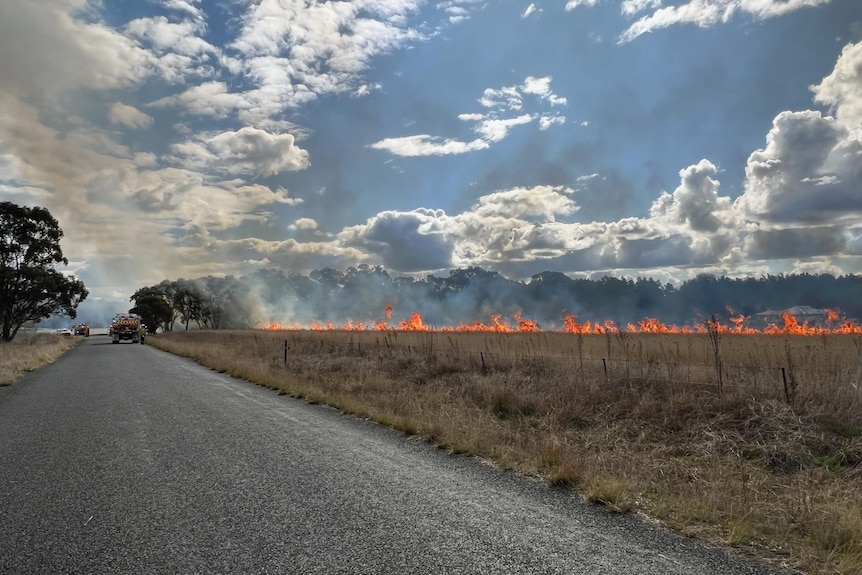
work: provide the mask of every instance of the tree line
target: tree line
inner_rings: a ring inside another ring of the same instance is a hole
[[[691,324],[713,316],[722,320],[738,314],[750,316],[766,311],[801,305],[839,310],[850,318],[862,318],[862,277],[851,275],[837,277],[827,274],[781,274],[744,278],[733,278],[703,274],[676,286],[649,278],[630,279],[607,276],[595,280],[573,278],[558,272],[545,271],[525,281],[511,280],[496,272],[474,267],[451,270],[447,276],[397,277],[379,266],[362,265],[342,270],[323,268],[307,275],[278,269],[261,269],[249,275],[170,280],[138,289],[129,300],[135,304],[131,311],[140,314],[151,330],[253,328],[272,322],[307,327],[312,322],[342,324],[348,321],[385,320],[384,305],[395,307],[394,321],[420,311],[427,325],[442,326],[488,320],[497,313],[507,319],[517,312],[547,328],[560,325],[565,314],[575,313],[581,321],[615,321],[619,326],[653,316],[666,323]]]

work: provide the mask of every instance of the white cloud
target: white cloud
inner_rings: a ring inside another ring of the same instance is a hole
[[[650,14],[641,18],[632,24],[619,38],[620,43],[629,42],[642,35],[660,29],[679,24],[693,24],[700,27],[709,27],[719,23],[727,23],[738,11],[759,20],[781,16],[803,8],[819,6],[827,3],[831,0],[690,0],[686,3],[672,6],[658,7]],[[646,8],[639,3],[634,3],[638,8]],[[593,5],[595,0],[588,0]]]
[[[496,216],[511,218],[522,218],[534,216],[542,216],[549,222],[555,221],[556,215],[571,215],[579,209],[571,197],[573,190],[560,186],[537,186],[530,188],[517,188],[496,192],[480,197],[472,209],[476,214],[483,217]]]
[[[568,0],[565,6],[565,10],[568,11],[572,10],[580,6],[593,7],[598,3],[598,0]]]
[[[361,85],[361,73],[366,69],[371,58],[424,38],[418,31],[405,25],[406,17],[419,9],[422,1],[416,0],[308,3],[304,0],[264,0],[251,4],[241,19],[241,31],[231,47],[242,55],[257,86],[256,90],[276,99],[282,109],[297,106],[323,94],[354,91]]]
[[[460,154],[472,151],[487,149],[490,145],[480,138],[469,142],[440,138],[423,134],[396,138],[387,138],[370,145],[374,149],[388,151],[396,155],[410,157],[437,155],[445,155]]]
[[[469,142],[426,135],[419,135],[385,139],[370,145],[371,148],[388,151],[403,156],[415,156],[461,154],[486,148],[505,139],[513,127],[530,123],[538,119],[541,130],[546,130],[552,126],[565,124],[565,117],[558,115],[523,113],[516,116],[509,115],[513,112],[522,110],[524,106],[524,95],[537,96],[540,101],[548,102],[552,106],[566,104],[566,99],[555,95],[550,87],[551,77],[539,78],[528,76],[522,85],[495,89],[491,88],[485,89],[478,103],[489,111],[485,113],[462,113],[457,116],[458,120],[475,123],[473,130],[482,137]]]
[[[357,88],[354,92],[354,96],[359,97],[367,96],[368,95],[375,91],[378,91],[382,89],[382,85],[378,83],[374,83],[372,84],[363,84]]]
[[[244,127],[239,130],[199,136],[195,139],[171,146],[174,161],[190,169],[207,169],[217,172],[232,174],[248,174],[254,176],[268,176],[287,171],[293,171],[305,169],[310,165],[308,152],[297,146],[295,137],[291,134],[274,134],[253,127]]]
[[[621,7],[622,13],[627,16],[632,16],[645,10],[658,8],[662,6],[662,0],[623,0]]]
[[[515,126],[529,123],[533,121],[534,117],[529,114],[524,114],[513,118],[501,119],[484,119],[475,127],[475,131],[481,135],[486,142],[491,143],[501,142],[507,136],[510,129]]]
[[[200,9],[195,4],[199,3],[199,0],[162,0],[162,4],[168,9],[180,12],[183,12],[191,16],[197,20],[203,20],[203,15]]]
[[[520,110],[523,106],[523,101],[522,96],[516,86],[497,89],[487,88],[478,102],[484,107],[489,108],[503,108],[511,110]]]
[[[319,226],[317,221],[311,218],[299,218],[292,224],[288,226],[290,229],[307,230],[317,230]]]
[[[651,217],[665,221],[670,225],[683,225],[697,232],[717,232],[723,225],[727,226],[729,222],[720,220],[717,212],[728,212],[731,206],[730,198],[718,196],[719,183],[716,178],[718,171],[717,167],[707,160],[702,160],[697,164],[680,171],[681,184],[672,194],[665,192],[653,203],[650,213]]]
[[[211,116],[215,118],[223,119],[228,117],[236,111],[249,108],[251,104],[243,94],[229,92],[227,85],[220,81],[210,81],[194,86],[179,94],[159,99],[151,104],[156,107],[181,106],[191,114]]]
[[[188,56],[198,56],[208,53],[216,53],[217,49],[198,35],[206,29],[202,22],[187,20],[179,23],[171,22],[164,16],[141,18],[130,21],[125,27],[127,34],[140,40],[150,43],[157,52],[164,52],[169,51]]]
[[[521,17],[523,18],[527,18],[528,17],[532,14],[538,11],[539,11],[535,4],[536,3],[530,3],[523,13]]]
[[[539,118],[539,122],[540,130],[546,130],[555,125],[561,125],[565,124],[566,120],[565,116],[552,116],[544,115]]]
[[[739,206],[753,218],[766,222],[824,222],[845,219],[858,219],[862,214],[862,197],[858,191],[862,185],[862,145],[836,118],[813,111],[783,112],[776,117],[766,140],[766,147],[750,154],[746,168],[745,192],[738,200]]]
[[[526,78],[521,87],[522,93],[537,95],[541,97],[547,97],[551,92],[550,87],[551,77],[538,78],[530,76]]]
[[[567,105],[567,99],[554,94],[550,87],[552,78],[550,76],[539,78],[530,76],[526,78],[520,89],[524,94],[530,94],[538,96],[542,99],[548,101],[552,106]]]
[[[146,128],[152,125],[154,121],[152,117],[140,111],[135,107],[126,105],[116,101],[109,109],[108,114],[109,121],[113,124],[119,124],[131,128]]]
[[[822,80],[820,84],[812,87],[815,102],[830,106],[835,112],[837,119],[852,133],[862,136],[862,41],[855,44],[849,44],[844,47],[832,72]]]

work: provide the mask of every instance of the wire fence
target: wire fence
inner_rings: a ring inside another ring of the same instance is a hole
[[[573,380],[588,380],[616,384],[635,384],[641,387],[658,386],[673,386],[711,390],[720,395],[731,391],[782,397],[788,403],[793,403],[801,393],[837,391],[854,395],[862,402],[862,350],[856,341],[855,346],[827,356],[825,342],[823,349],[815,349],[809,344],[794,349],[785,343],[785,350],[767,354],[751,349],[746,362],[725,361],[725,357],[737,357],[741,354],[735,350],[723,357],[721,342],[715,339],[715,347],[706,346],[706,351],[700,350],[701,361],[686,359],[678,344],[660,351],[673,357],[657,357],[655,349],[639,345],[612,346],[609,339],[603,354],[587,355],[581,346],[572,346],[570,351],[554,351],[525,343],[513,349],[465,349],[450,339],[443,345],[439,339],[407,343],[385,338],[347,340],[315,338],[308,340],[295,336],[283,341],[283,363],[287,367],[291,353],[302,355],[323,353],[349,355],[368,355],[373,349],[376,353],[405,355],[419,361],[448,362],[458,365],[458,369],[478,371],[490,375],[512,369],[531,369],[538,373],[561,372]]]

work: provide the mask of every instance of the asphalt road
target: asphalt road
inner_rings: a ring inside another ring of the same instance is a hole
[[[112,345],[106,337],[91,337],[58,361],[0,390],[0,574],[127,573],[131,574],[310,573],[427,574],[766,574],[768,570],[657,528],[634,517],[614,515],[537,482],[497,470],[470,458],[453,456],[379,426],[233,379],[144,345]]]

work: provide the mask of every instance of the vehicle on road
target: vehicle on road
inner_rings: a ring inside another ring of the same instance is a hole
[[[75,325],[73,329],[73,335],[81,335],[86,337],[90,337],[90,328],[89,324],[85,323],[80,323]]]
[[[109,331],[112,338],[112,343],[116,344],[122,341],[130,341],[134,343],[144,344],[146,330],[140,315],[129,313],[123,314],[117,314],[110,326]]]

